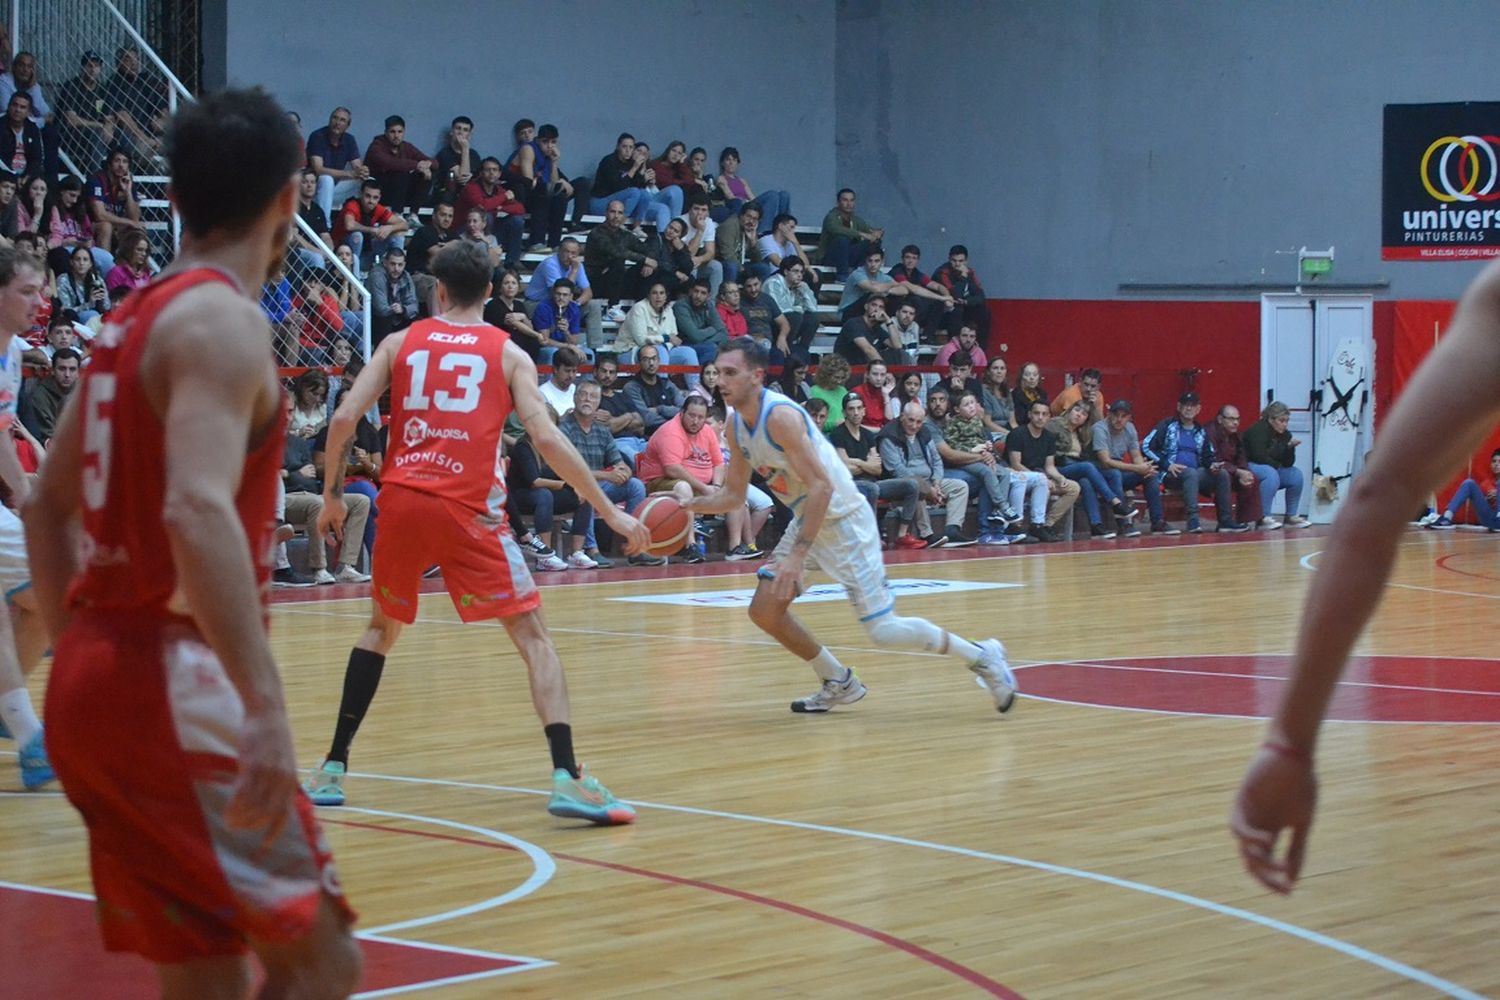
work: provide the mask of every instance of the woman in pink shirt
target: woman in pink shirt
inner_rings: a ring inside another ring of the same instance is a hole
[[[142,287],[150,281],[152,274],[149,264],[149,245],[146,235],[138,230],[129,230],[121,237],[120,244],[121,253],[116,264],[106,276],[106,286],[110,293],[112,303],[117,302],[124,294]]]

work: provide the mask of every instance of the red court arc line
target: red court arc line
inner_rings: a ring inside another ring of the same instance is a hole
[[[780,910],[810,919],[860,935],[917,958],[960,978],[990,995],[1008,1000],[1024,1000],[1022,995],[972,969],[916,944],[875,929],[795,904],[709,882],[627,865],[554,852],[553,857],[564,861],[597,867],[683,886],[701,889]],[[363,822],[319,817],[321,823],[454,842],[488,849],[516,851],[511,845],[434,832],[412,830]]]
[[[1500,582],[1500,577],[1465,570],[1449,565],[1449,561],[1461,553],[1450,553],[1436,559],[1435,564],[1441,569],[1454,573],[1491,582]]]

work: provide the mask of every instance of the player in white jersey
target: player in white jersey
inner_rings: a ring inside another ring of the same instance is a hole
[[[22,523],[13,510],[0,504],[0,589],[8,606],[0,606],[0,730],[0,735],[16,739],[23,784],[30,791],[54,779],[46,754],[42,726],[35,713],[23,676],[38,663],[46,645],[45,632],[30,588],[31,582]],[[37,263],[8,246],[0,249],[0,376],[0,479],[9,490],[16,508],[26,499],[29,487],[12,438],[22,377],[23,346],[19,333],[29,328],[41,301],[44,276]],[[16,608],[14,621],[9,608]]]
[[[871,511],[833,447],[792,399],[764,387],[767,349],[750,338],[739,337],[717,356],[721,392],[734,413],[728,431],[730,466],[725,488],[714,494],[695,498],[686,506],[695,514],[725,513],[743,504],[752,468],[758,470],[795,515],[767,565],[758,570],[759,583],[749,610],[750,620],[811,666],[823,683],[816,693],[791,703],[792,712],[819,713],[863,699],[866,687],[789,612],[789,605],[802,591],[802,574],[808,557],[845,588],[858,616],[874,642],[881,647],[941,653],[961,660],[992,693],[998,711],[1006,714],[1014,704],[1017,684],[998,639],[969,642],[923,619],[897,616],[885,576],[878,526]]]

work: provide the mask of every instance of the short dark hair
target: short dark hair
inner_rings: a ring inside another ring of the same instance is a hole
[[[839,189],[836,197],[841,198],[846,192],[852,196],[856,195],[856,192],[851,188],[846,187]]]
[[[688,192],[684,200],[684,209],[690,209],[699,205],[707,206],[711,205],[708,193],[701,188],[695,186],[693,190]]]
[[[460,115],[453,118],[449,128],[461,124],[465,124],[473,128],[474,124],[472,120],[468,116]]]
[[[81,364],[82,362],[82,354],[73,348],[58,348],[52,355],[52,363],[54,367],[58,360],[64,360],[71,359]]]
[[[559,138],[560,134],[556,124],[546,123],[541,126],[537,131],[536,138],[539,140],[554,139]]]
[[[873,256],[879,256],[884,259],[885,254],[882,246],[877,244],[869,247],[863,255],[862,260],[867,260]]]
[[[695,405],[702,406],[706,416],[709,404],[708,401],[703,395],[693,394],[687,396],[684,400],[682,406],[683,413],[691,406]]]
[[[691,159],[694,155],[702,154],[706,157],[706,149],[700,146],[696,146],[691,149],[688,154],[688,159]]]
[[[619,366],[619,359],[617,353],[609,351],[598,351],[595,356],[595,368],[602,364],[609,363]]]
[[[452,303],[460,307],[471,306],[483,300],[488,293],[492,269],[487,249],[467,240],[454,240],[445,245],[433,255],[429,267],[430,274],[445,288]]]
[[[772,228],[774,229],[789,221],[796,223],[796,217],[788,213],[779,213],[772,219]]]
[[[618,146],[620,142],[621,142],[629,138],[633,143],[635,138],[631,133],[623,132],[617,136],[616,145]]]
[[[199,237],[217,229],[235,231],[253,224],[285,188],[302,158],[300,138],[282,108],[264,90],[256,88],[223,90],[179,110],[170,125],[165,142],[173,200],[189,233]],[[224,170],[225,163],[234,164],[234,170]]]
[[[567,367],[576,368],[581,367],[585,359],[581,352],[570,345],[565,345],[557,349],[552,359],[552,365],[554,370],[559,367]]]
[[[972,356],[966,353],[958,352],[950,356],[949,365],[949,369],[962,367],[973,368]]]
[[[921,251],[919,247],[914,244],[907,244],[900,250],[901,256],[910,253],[920,257]]]
[[[1028,414],[1038,406],[1050,409],[1050,406],[1046,400],[1042,399],[1037,399],[1032,402],[1028,409]]]
[[[696,278],[688,284],[689,290],[695,289],[700,287],[706,291],[710,291],[711,287],[710,283],[707,279],[701,278]]]
[[[769,349],[767,344],[747,336],[739,336],[731,339],[723,353],[738,351],[742,353],[748,368],[765,370],[769,360]]]
[[[958,255],[960,254],[967,257],[969,253],[968,248],[962,244],[956,244],[951,246],[948,252],[949,256]]]
[[[927,398],[929,403],[934,396],[940,396],[944,398],[951,398],[951,395],[946,387],[941,384],[938,384],[931,387],[927,393]]]
[[[800,258],[792,255],[788,255],[783,257],[782,261],[778,269],[780,273],[784,275],[794,267],[804,268],[806,266]]]
[[[33,102],[31,95],[26,90],[18,89],[14,91],[9,99],[8,104],[13,103],[18,100],[23,100],[30,106]]]
[[[570,279],[565,277],[559,279],[552,284],[551,288],[552,292],[561,289],[565,289],[571,292],[576,292],[578,286]]]
[[[873,303],[885,304],[886,298],[883,294],[877,293],[871,293],[865,300],[861,307],[867,307]]]
[[[849,392],[844,397],[842,401],[842,407],[846,412],[851,404],[855,404],[864,405],[863,397],[854,392]]]
[[[503,169],[503,165],[499,159],[493,156],[485,156],[480,162],[481,168],[486,165],[492,163],[498,168]]]
[[[1092,378],[1097,380],[1101,378],[1101,373],[1099,368],[1083,368],[1080,373],[1080,378]]]
[[[388,129],[394,126],[400,126],[404,128],[406,124],[403,117],[399,115],[389,115],[384,121],[384,128]]]
[[[513,125],[512,130],[513,136],[524,129],[536,127],[534,121],[528,118],[523,118],[516,121]]]
[[[361,191],[369,190],[380,191],[381,185],[378,179],[372,176],[364,180],[361,184]]]
[[[738,214],[742,217],[748,214],[753,213],[759,216],[763,214],[760,206],[752,201],[746,201],[741,207]]]
[[[722,165],[725,159],[732,156],[738,161],[742,159],[737,148],[732,146],[727,146],[722,149],[719,155],[718,162]]]

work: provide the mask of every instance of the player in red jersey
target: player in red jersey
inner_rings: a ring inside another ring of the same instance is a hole
[[[335,463],[325,478],[324,508],[318,530],[341,530],[345,507],[341,496],[347,447],[359,417],[391,387],[390,441],[379,494],[380,530],[373,557],[373,610],[370,623],[351,652],[330,754],[307,785],[315,804],[342,805],[349,746],[376,692],[386,657],[405,625],[415,621],[421,576],[428,567],[438,563],[461,620],[500,619],[527,665],[533,700],[550,747],[555,775],[549,813],[605,824],[631,823],[635,812],[579,767],[574,759],[566,685],[561,664],[541,614],[539,594],[505,519],[506,488],[501,434],[507,417],[515,410],[541,457],[626,540],[628,553],[644,551],[650,541],[646,528],[606,499],[589,468],[551,420],[532,361],[504,332],[483,322],[481,309],[489,294],[491,266],[483,248],[460,240],[437,251],[431,264],[441,314],[384,339],[329,422],[326,455]]]
[[[361,962],[349,929],[352,919],[308,799],[300,792],[280,680],[267,639],[265,602],[284,434],[283,395],[274,366],[271,329],[257,305],[260,287],[285,253],[296,199],[297,137],[283,111],[260,91],[227,91],[179,112],[168,136],[173,202],[185,225],[181,251],[173,265],[113,312],[95,343],[91,364],[67,408],[25,513],[38,604],[57,645],[47,698],[49,752],[66,794],[87,820],[92,872],[106,949],[137,952],[156,964],[165,998],[245,997],[251,984],[246,950],[255,950],[265,968],[264,996],[344,997],[356,986]]]
[[[1393,566],[1403,528],[1430,492],[1449,478],[1492,430],[1500,413],[1500,263],[1491,263],[1466,290],[1445,336],[1414,375],[1383,426],[1362,472],[1355,479],[1336,520],[1306,598],[1290,676],[1261,747],[1250,765],[1232,807],[1230,824],[1247,871],[1267,887],[1282,894],[1291,892],[1299,877],[1318,798],[1313,762],[1320,727],[1353,646],[1377,606]]]

